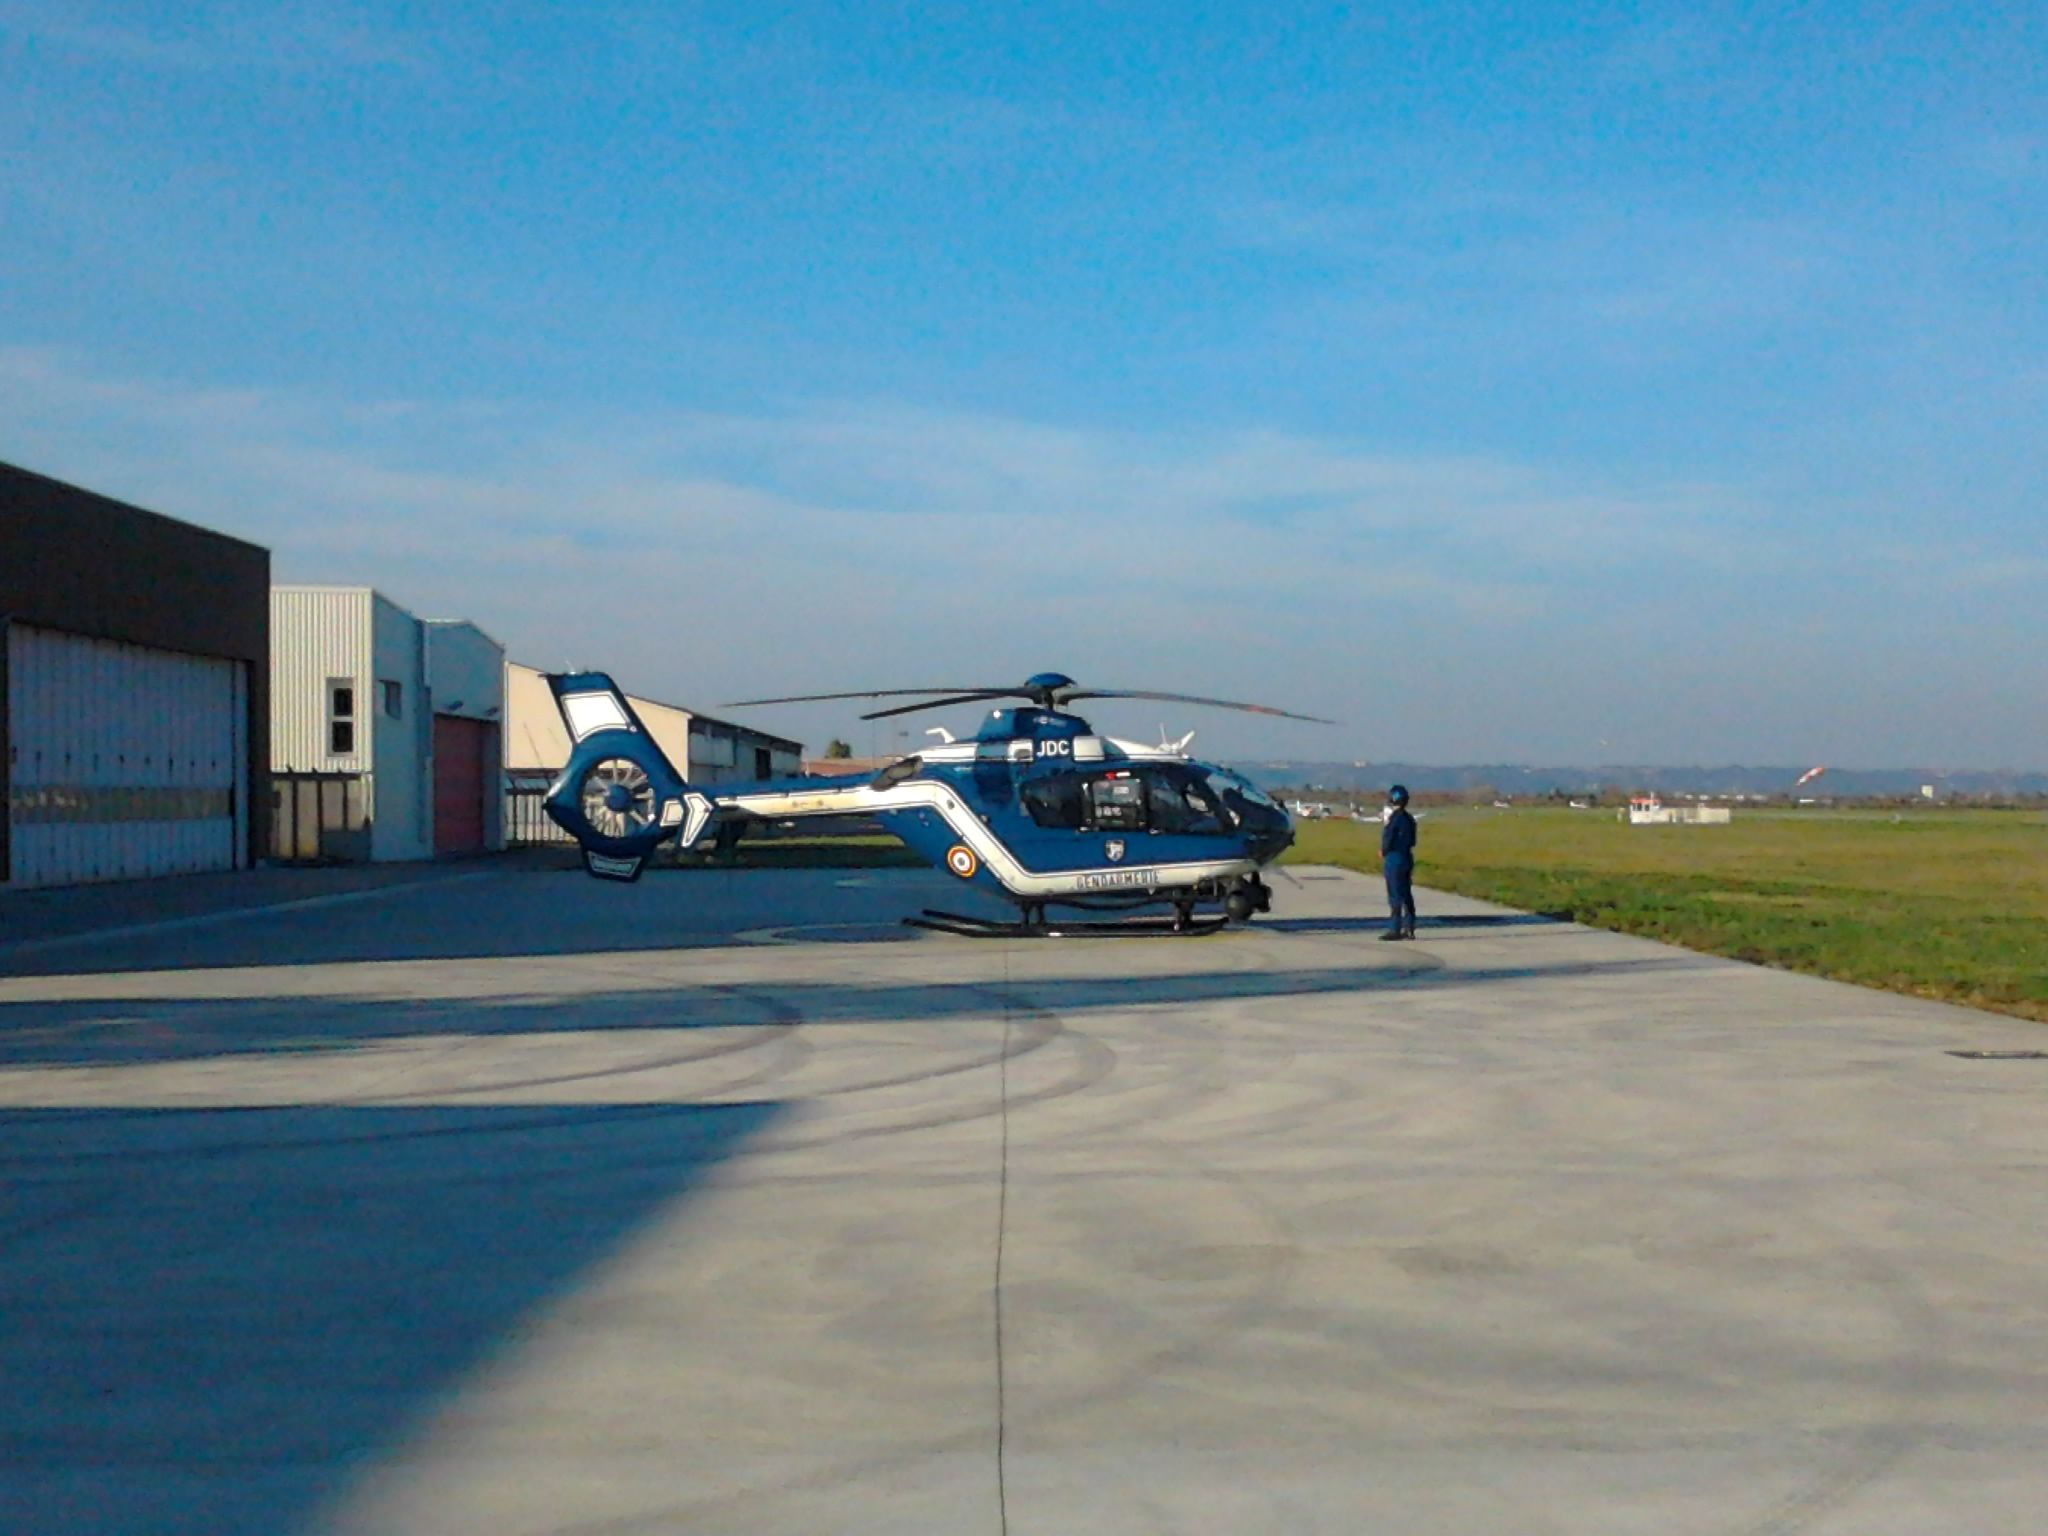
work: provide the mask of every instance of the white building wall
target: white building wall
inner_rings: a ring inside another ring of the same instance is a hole
[[[372,861],[421,859],[432,857],[432,766],[431,703],[427,682],[425,629],[417,618],[379,594],[371,593],[372,672],[364,712],[371,725],[373,787],[371,845]],[[386,682],[399,683],[396,714],[386,711]]]
[[[371,766],[371,592],[366,588],[278,586],[271,592],[271,766],[274,771],[369,773]],[[328,680],[345,677],[354,680],[357,705],[357,728],[353,752],[338,755],[329,752]]]
[[[371,859],[378,861],[424,858],[432,856],[432,729],[424,628],[416,617],[369,588],[276,586],[271,595],[272,770],[361,774]],[[348,678],[354,690],[354,744],[349,753],[330,752],[330,682]],[[387,703],[386,682],[398,684],[395,714]]]

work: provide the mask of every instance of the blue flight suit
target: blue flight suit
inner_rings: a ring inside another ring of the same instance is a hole
[[[1390,931],[1414,936],[1416,913],[1412,889],[1417,829],[1415,820],[1405,807],[1396,807],[1383,823],[1381,846],[1384,873],[1390,909]]]

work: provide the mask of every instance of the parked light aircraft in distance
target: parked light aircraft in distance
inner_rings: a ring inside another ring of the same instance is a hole
[[[871,816],[935,866],[1020,908],[1019,921],[1003,922],[928,909],[911,924],[970,935],[1049,935],[1067,932],[1205,931],[1270,910],[1271,890],[1259,872],[1294,840],[1289,815],[1250,780],[1225,767],[1192,760],[1181,742],[1152,746],[1102,735],[1068,706],[1087,698],[1148,699],[1316,721],[1276,708],[1173,693],[1085,688],[1060,673],[1041,673],[1013,687],[881,690],[743,701],[743,705],[920,696],[862,716],[871,720],[940,707],[1022,700],[1023,704],[990,709],[973,738],[940,740],[864,779],[799,778],[692,786],[676,771],[609,676],[592,672],[548,677],[575,746],[544,800],[545,811],[577,841],[593,876],[633,881],[659,846],[673,838],[680,852],[699,847],[730,821]],[[1098,913],[1169,907],[1171,919],[1050,924],[1046,909],[1057,906]],[[1196,916],[1202,906],[1221,907],[1221,915]]]

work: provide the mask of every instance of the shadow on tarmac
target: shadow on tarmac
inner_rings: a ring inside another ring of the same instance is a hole
[[[1002,920],[1016,916],[1009,904],[927,869],[712,870],[670,874],[629,886],[591,881],[579,871],[488,868],[466,877],[425,879],[271,908],[230,909],[173,915],[163,925],[96,934],[64,932],[0,943],[0,978],[423,960],[461,960],[658,951],[796,940],[815,941],[978,943],[987,941],[930,937],[897,921],[933,904]],[[1376,914],[1356,917],[1261,917],[1253,928],[1293,934],[1377,934],[1387,922]],[[1419,919],[1424,934],[1557,925],[1564,920],[1552,915],[1511,913]]]
[[[13,924],[0,920],[0,978],[390,961],[486,959],[685,949],[764,941],[746,937],[814,926],[876,925],[879,917],[892,937],[917,937],[894,921],[940,899],[991,916],[1013,916],[1013,908],[927,869],[710,870],[666,873],[631,885],[593,880],[580,871],[486,867],[475,871],[330,893],[304,882],[293,889],[297,901],[270,907],[163,910],[155,922],[103,932],[37,932],[18,909]],[[136,918],[133,892],[120,917]]]
[[[1540,928],[1566,926],[1573,920],[1564,913],[1504,913],[1446,917],[1418,916],[1416,925],[1419,933],[1452,932],[1464,930],[1495,930],[1505,928]],[[1386,915],[1360,917],[1326,917],[1308,918],[1264,917],[1256,920],[1254,927],[1290,933],[1323,933],[1371,935],[1386,930],[1391,920]]]
[[[986,983],[855,984],[837,981],[789,981],[595,991],[576,995],[433,999],[351,998],[304,996],[106,998],[0,1004],[0,1067],[98,1067],[236,1056],[347,1051],[378,1042],[442,1035],[453,1037],[725,1027],[810,1027],[986,1015],[1011,1007],[1063,1016],[1138,1006],[1381,991],[1404,988],[1466,988],[1552,977],[1620,976],[1691,969],[1703,963],[1686,955],[1649,955],[1620,962],[1447,968],[1420,948],[1404,948],[1380,965],[1035,980],[1014,992]]]
[[[485,1361],[514,1344],[526,1323],[777,1115],[778,1104],[612,1108],[307,1108],[222,1110],[15,1110],[0,1116],[0,1402],[0,1529],[133,1536],[171,1531],[267,1536],[309,1529],[373,1456],[400,1443]]]

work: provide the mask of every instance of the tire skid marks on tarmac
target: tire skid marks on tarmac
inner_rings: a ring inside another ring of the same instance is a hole
[[[967,986],[990,1001],[993,1021],[1007,1008],[1012,1026],[1007,1053],[999,1029],[977,1028],[973,1016],[939,1021],[954,1036],[967,1031],[992,1043],[963,1057],[949,1053],[914,1070],[830,1080],[831,1053],[805,1032],[806,1015],[785,997],[758,985],[707,986],[762,1014],[762,1024],[741,1026],[744,1036],[586,1070],[533,1073],[433,1087],[389,1087],[395,1078],[416,1085],[422,1072],[488,1053],[497,1035],[475,1032],[443,1043],[424,1060],[399,1061],[371,1081],[312,1101],[299,1092],[288,1102],[189,1105],[199,1112],[332,1110],[413,1107],[449,1102],[531,1104],[532,1113],[496,1116],[473,1124],[423,1124],[400,1130],[291,1132],[288,1124],[260,1134],[226,1134],[169,1146],[119,1147],[57,1155],[0,1154],[0,1166],[94,1163],[113,1165],[215,1159],[249,1153],[441,1138],[520,1137],[553,1130],[588,1131],[596,1110],[612,1125],[689,1113],[714,1105],[772,1096],[815,1107],[807,1120],[749,1141],[750,1153],[784,1152],[971,1123],[999,1112],[991,1095],[946,1089],[946,1084],[1054,1049],[1062,1058],[1052,1079],[1012,1088],[1011,1111],[1083,1092],[1115,1070],[1116,1053],[1089,1036],[1071,1032],[1057,1013],[995,987]],[[519,1095],[573,1083],[619,1082],[767,1055],[759,1069],[731,1078],[666,1086],[664,1099],[589,1099],[565,1108],[558,1098],[524,1102]],[[592,1146],[535,1176],[577,1177],[661,1161],[661,1153],[608,1154]],[[860,1100],[935,1087],[943,1091],[921,1103],[862,1106]],[[447,1183],[497,1182],[501,1175],[476,1176],[452,1168]],[[827,1068],[827,1079],[814,1086],[800,1081],[818,1067]],[[913,1038],[909,1048],[926,1053],[931,1042]],[[118,1114],[123,1104],[94,1106]]]
[[[718,1039],[692,1050],[667,1052],[625,1064],[364,1097],[356,1102],[366,1104],[395,1104],[424,1100],[436,1102],[489,1095],[526,1094],[538,1089],[620,1080],[743,1060],[748,1064],[765,1056],[767,1061],[735,1078],[690,1087],[693,1102],[730,1102],[789,1077],[812,1055],[812,1046],[800,1036],[801,1014],[762,998],[769,1020],[759,1025],[717,1026],[745,1030],[739,1037]],[[740,994],[741,988],[707,986],[707,990]],[[491,1036],[465,1043],[475,1048],[488,1045]]]
[[[1699,1413],[1721,1394],[1720,1431],[1736,1438],[1760,1436],[1821,1447],[1816,1463],[1761,1508],[1706,1528],[1727,1536],[1794,1536],[1880,1479],[1942,1421],[1938,1401],[1946,1392],[1944,1326],[1938,1311],[1907,1271],[1806,1204],[1788,1210],[1781,1187],[1753,1190],[1738,1181],[1660,1173],[1665,1222],[1682,1235],[1677,1246],[1639,1239],[1635,1256],[1644,1273],[1604,1327],[1621,1330],[1628,1303],[1657,1307],[1685,1290],[1659,1282],[1655,1266],[1699,1264],[1695,1249],[1712,1250],[1743,1288],[1714,1292],[1714,1301],[1731,1295],[1796,1324],[1784,1287],[1788,1272],[1805,1274],[1839,1328],[1858,1302],[1867,1321],[1886,1320],[1892,1345],[1884,1360],[1870,1363],[1874,1386],[1861,1422],[1760,1423],[1731,1373],[1739,1357],[1725,1349],[1697,1353],[1711,1363],[1696,1380],[1701,1403],[1672,1409],[1683,1416],[1682,1435],[1697,1437],[1704,1431]],[[1439,1229],[1449,1245],[1428,1241],[1387,1247],[1383,1256],[1422,1278],[1436,1295],[1435,1313],[1508,1301],[1524,1308],[1547,1294],[1584,1294],[1586,1286],[1546,1288],[1521,1255],[1546,1246],[1568,1257],[1578,1252],[1569,1234],[1590,1218],[1596,1231],[1615,1208],[1659,1209],[1615,1190],[1641,1182],[1635,1173],[1595,1174],[1579,1199],[1531,1207],[1509,1192],[1476,1209],[1445,1200]],[[1518,1341],[1480,1387],[1431,1368],[1428,1339],[1394,1314],[1376,1336],[1376,1354],[1385,1381],[1471,1419],[1470,1429],[1563,1436],[1577,1447],[1573,1401],[1548,1380],[1517,1390],[1506,1366],[1540,1355],[1555,1333],[1544,1317],[1514,1319],[1494,1313],[1495,1330]],[[1739,1224],[1791,1231],[1815,1248],[1836,1282],[1830,1288],[1809,1274],[1814,1257],[1750,1253],[1739,1243],[1721,1249],[1697,1234],[1701,1203],[1707,1211],[1732,1208]],[[1856,1406],[1828,1387],[1824,1372],[1814,1390],[1813,1414],[1830,1420]],[[1639,1323],[1618,1335],[1666,1338],[1687,1324],[1682,1302],[1650,1330]],[[1595,1394],[1603,1373],[1597,1357],[1578,1368]],[[1603,1332],[1584,1314],[1561,1319],[1591,1337]],[[1585,1409],[1593,1426],[1619,1422],[1591,1401]],[[1657,1426],[1639,1422],[1635,1433],[1649,1446],[1659,1444]],[[1771,1358],[1768,1339],[1751,1346],[1758,1357]],[[1460,1346],[1448,1358],[1471,1367]],[[1744,1208],[1752,1199],[1763,1206],[1753,1217]]]
[[[1913,1450],[1943,1389],[1942,1323],[1938,1312],[1905,1272],[1880,1252],[1808,1211],[1798,1221],[1808,1231],[1827,1231],[1829,1263],[1879,1315],[1889,1315],[1896,1346],[1878,1374],[1886,1386],[1865,1423],[1821,1430],[1819,1463],[1763,1509],[1721,1527],[1733,1536],[1791,1536],[1853,1499]],[[1232,1073],[1225,1040],[1236,1036],[1230,1022],[1197,1029],[1175,1021],[1176,1075],[1156,1093],[1120,1092],[1103,1101],[1120,1112],[1058,1138],[1064,1148],[1124,1136],[1142,1122],[1155,1133],[1139,1138],[1168,1154],[1163,1162],[1195,1172],[1186,1143],[1156,1133],[1177,1126],[1186,1110],[1216,1101],[1224,1088],[1245,1083]],[[1474,1068],[1509,1064],[1469,1033],[1456,1042],[1462,1075],[1436,1092],[1368,1116],[1364,1124],[1391,1125],[1449,1099],[1479,1092],[1496,1095],[1518,1128],[1518,1139],[1570,1133],[1552,1114],[1545,1087],[1578,1075],[1573,1065],[1532,1076],[1523,1068],[1497,1076]],[[1214,1128],[1228,1145],[1250,1136],[1298,1128],[1305,1104],[1296,1100]],[[1633,1176],[1684,1177],[1710,1149],[1697,1145],[1669,1149],[1645,1163],[1636,1148]],[[1518,1220],[1527,1236],[1571,1218],[1512,1205],[1486,1224],[1490,1233],[1511,1232]],[[1739,1126],[1701,1127],[1712,1140],[1741,1145]],[[1402,1372],[1409,1387],[1440,1396],[1442,1385]],[[1587,1166],[1604,1184],[1621,1166],[1602,1160]],[[1027,1381],[1016,1400],[1025,1424],[1032,1415]],[[1812,1425],[1784,1425],[1786,1436],[1811,1437]],[[1169,1349],[1155,1357],[1161,1370],[1177,1357]],[[1342,1101],[1342,1092],[1323,1096],[1324,1105]],[[1603,1206],[1610,1197],[1603,1193],[1587,1204]],[[1176,1084],[1187,1090],[1177,1098],[1168,1090]]]
[[[1055,1361],[1065,1370],[1058,1384],[1047,1386],[1043,1351],[1018,1350],[1017,1357],[1035,1363],[1010,1372],[1007,1420],[1012,1436],[1042,1435],[1083,1411],[1141,1395],[1153,1381],[1221,1351],[1283,1306],[1298,1261],[1298,1239],[1252,1180],[1181,1149],[1161,1150],[1173,1181],[1209,1187],[1213,1197],[1184,1196],[1183,1204],[1217,1222],[1229,1214],[1249,1239],[1229,1246],[1244,1262],[1228,1267],[1207,1306],[1178,1305],[1149,1314],[1146,1325],[1064,1348]],[[955,1430],[909,1436],[880,1454],[833,1455],[825,1450],[810,1471],[794,1472],[786,1459],[771,1459],[773,1482],[704,1498],[657,1502],[628,1514],[556,1525],[553,1536],[648,1536],[722,1520],[739,1529],[779,1528],[774,1505],[791,1494],[812,1494],[842,1483],[864,1482],[939,1456],[986,1451],[988,1426],[971,1422]],[[1034,1318],[1028,1309],[1030,1252],[1015,1229],[1010,1237],[1017,1263],[1028,1272],[1010,1278],[1008,1312],[1012,1328],[1028,1330]],[[1013,1172],[1012,1205],[1024,1204],[1027,1224],[1034,1180],[1028,1168]],[[716,1291],[747,1283],[744,1276],[709,1275],[702,1282]],[[1119,1289],[1137,1277],[1110,1273],[1100,1283]],[[1069,1309],[1062,1307],[1056,1322],[1070,1322]]]
[[[1130,1059],[1119,1072],[1115,1092],[1092,1099],[1085,1114],[1064,1115],[1058,1139],[1062,1149],[1079,1150],[1127,1140],[1132,1130],[1142,1130],[1147,1143],[1180,1149],[1191,1143],[1227,1142],[1242,1147],[1261,1140],[1297,1136],[1305,1126],[1340,1116],[1344,1130],[1355,1135],[1381,1131],[1435,1111],[1444,1101],[1490,1092],[1503,1057],[1477,1032],[1429,1045],[1446,1056],[1445,1080],[1424,1082],[1392,1098],[1375,1100],[1386,1080],[1375,1077],[1362,1086],[1355,1076],[1329,1072],[1293,1078],[1304,1007],[1334,1010],[1348,1006],[1349,993],[1310,992],[1297,998],[1252,995],[1210,1004],[1199,1013],[1173,1010],[1172,1004],[1137,1004],[1108,1015],[1109,1028],[1143,1037],[1163,1035],[1166,1043]],[[1363,1023],[1361,1037],[1408,1061],[1416,1050],[1409,1031],[1399,1020],[1377,1016]],[[1275,964],[1269,949],[1246,938],[1234,946],[1243,969],[1262,972]],[[1308,1025],[1320,1037],[1352,1026],[1348,1020]],[[1433,957],[1426,964],[1401,967],[1405,979],[1441,968]],[[1292,1001],[1298,1006],[1277,1017],[1274,1003]],[[1164,1072],[1142,1075],[1151,1061],[1164,1062]],[[1161,1030],[1157,1020],[1170,1012],[1171,1022]]]
[[[990,1073],[1045,1053],[1058,1052],[1063,1059],[1052,1064],[1057,1076],[1019,1088],[1013,1075],[1007,1101],[1009,1113],[1079,1094],[1103,1081],[1117,1068],[1117,1053],[1091,1035],[1071,1029],[1060,1014],[998,985],[958,984],[960,992],[982,995],[993,1005],[988,1016],[950,1016],[941,1026],[952,1035],[977,1026],[995,1045],[964,1058],[953,1057],[914,1071],[866,1076],[799,1092],[798,1102],[819,1106],[807,1124],[768,1133],[749,1146],[758,1153],[789,1152],[868,1139],[917,1133],[970,1124],[1002,1113],[1004,1104],[994,1095],[951,1088],[951,1080],[978,1073]],[[870,1108],[838,1102],[929,1087],[946,1088],[935,1100]],[[1002,1026],[1006,1015],[1010,1026],[1006,1046]],[[914,1040],[911,1049],[924,1049],[927,1042]]]
[[[526,1102],[532,1113],[497,1116],[470,1124],[422,1124],[410,1128],[346,1133],[234,1135],[167,1146],[69,1150],[51,1156],[0,1152],[0,1167],[27,1168],[95,1163],[175,1162],[256,1153],[433,1139],[523,1137],[542,1130],[588,1130],[597,1111],[610,1125],[696,1112],[707,1103],[741,1101],[735,1097],[789,1073],[807,1048],[797,1035],[802,1015],[778,1001],[745,988],[713,984],[703,990],[725,993],[763,1013],[764,1021],[737,1038],[723,1038],[614,1065],[388,1092],[379,1085],[397,1078],[416,1079],[426,1068],[485,1053],[504,1038],[504,1031],[474,1032],[440,1043],[424,1058],[398,1062],[369,1082],[319,1098],[298,1093],[289,1102],[184,1103],[176,1109],[198,1115],[285,1117],[297,1112],[449,1105],[450,1100],[495,1100],[493,1106],[516,1107],[523,1101],[511,1096],[570,1083],[616,1080],[769,1054],[771,1063],[683,1101],[593,1100],[566,1107],[556,1097]],[[116,1115],[131,1112],[129,1105],[105,1102],[76,1112]],[[556,1171],[572,1176],[593,1170],[590,1161],[577,1161]],[[459,1172],[448,1183],[477,1182]]]
[[[1140,1325],[1059,1353],[1063,1379],[1051,1388],[1028,1372],[1012,1375],[1009,1420],[1013,1433],[1040,1432],[1086,1409],[1138,1395],[1154,1379],[1226,1348],[1231,1341],[1269,1317],[1283,1303],[1299,1252],[1296,1237],[1253,1180],[1183,1146],[1137,1135],[1176,1184],[1199,1183],[1216,1189],[1217,1197],[1190,1202],[1214,1221],[1220,1211],[1235,1210],[1249,1240],[1228,1245],[1223,1289],[1210,1306],[1161,1308]],[[979,1426],[908,1441],[882,1455],[832,1459],[802,1477],[778,1476],[776,1487],[658,1507],[619,1518],[565,1527],[573,1536],[619,1536],[666,1529],[719,1516],[769,1520],[764,1508],[784,1496],[876,1474],[938,1454],[976,1449],[986,1445],[986,1430]],[[1007,1006],[1015,1038],[1020,1017],[1034,1025],[1032,1042],[1010,1052],[1011,1061],[1059,1041],[1090,1046],[1096,1069],[1009,1096],[1010,1113],[1099,1085],[1118,1064],[1117,1052],[1075,1031],[1052,1009],[1030,1002],[1014,983],[1007,988],[977,988]],[[964,1123],[996,1113],[1000,1105],[983,1104],[823,1138],[786,1138],[766,1144],[785,1148]],[[1016,1245],[1027,1231],[1034,1188],[1094,1196],[1135,1176],[1111,1171],[1080,1186],[1061,1176],[1039,1186],[1027,1166],[1015,1172],[1011,1198],[1024,1210],[1027,1226],[1011,1236]],[[1104,1102],[1118,1107],[1117,1126],[1097,1125],[1088,1134],[1101,1136],[1155,1122],[1158,1106],[1114,1096]],[[1012,1309],[1029,1307],[1029,1247],[1018,1253],[1023,1272],[1011,1278]],[[956,1063],[918,1080],[996,1066],[1001,1053],[975,1063]],[[1212,1029],[1192,1032],[1206,1044],[1200,1059],[1216,1064],[1224,1058]],[[777,1174],[762,1170],[737,1176],[739,1186],[781,1182]],[[1102,1283],[1121,1293],[1136,1277],[1112,1274]],[[1034,1318],[1028,1311],[1012,1310],[1013,1327],[1028,1331]],[[1195,1102],[1229,1088],[1211,1078]],[[1031,1146],[1013,1141],[1013,1156],[1031,1157]],[[1166,1085],[1186,1087],[1185,1072]],[[934,1183],[971,1177],[942,1175]],[[1062,1327],[1072,1320],[1062,1307]]]

